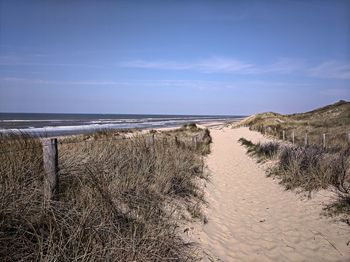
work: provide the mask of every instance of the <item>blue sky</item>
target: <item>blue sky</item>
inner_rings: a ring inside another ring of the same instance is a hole
[[[209,114],[250,114],[263,111],[274,111],[284,113],[300,112],[337,101],[341,99],[350,100],[350,1],[295,0],[255,1],[194,0],[104,1],[34,1],[0,0],[0,112],[114,113]]]

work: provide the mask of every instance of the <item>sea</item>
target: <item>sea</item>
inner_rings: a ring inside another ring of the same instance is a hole
[[[0,113],[0,133],[4,134],[13,133],[23,133],[35,136],[60,136],[93,133],[99,131],[126,129],[147,129],[167,127],[175,127],[192,122],[200,124],[221,121],[234,121],[245,116],[235,115],[157,115],[135,114],[67,114],[45,113]]]

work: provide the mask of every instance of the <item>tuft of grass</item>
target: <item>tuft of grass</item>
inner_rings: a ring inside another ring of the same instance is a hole
[[[347,177],[347,173],[349,170],[348,162],[350,157],[349,150],[345,150],[337,152],[329,152],[321,147],[312,146],[302,147],[297,146],[293,147],[285,146],[280,154],[278,166],[273,170],[273,174],[281,178],[281,183],[285,185],[287,189],[301,188],[309,192],[323,188],[324,190],[330,186],[335,187],[339,193],[349,194],[350,192],[349,177]]]
[[[251,141],[246,139],[242,137],[243,138],[241,138],[238,140],[241,144],[242,145],[248,148],[252,148],[254,145]]]
[[[99,134],[95,137],[80,136],[75,138],[63,138],[59,140],[60,201],[48,207],[43,204],[43,183],[44,177],[41,145],[39,139],[0,139],[0,151],[9,151],[14,153],[0,154],[0,261],[17,261],[21,260],[36,261],[153,261],[190,261],[199,259],[196,247],[190,243],[184,242],[179,231],[179,226],[186,214],[198,219],[202,219],[200,203],[204,203],[203,193],[198,180],[205,178],[203,156],[205,144],[199,144],[198,149],[193,147],[187,134],[182,134],[181,141],[182,147],[175,142],[174,133],[156,133],[154,144],[147,143],[147,135],[135,135],[128,139],[109,133]]]
[[[171,139],[174,139],[177,146],[180,147],[190,147],[194,148],[196,152],[202,155],[206,155],[210,153],[210,145],[212,142],[212,138],[211,138],[209,129],[206,128],[204,129],[198,127],[194,124],[186,124],[180,128],[168,131],[166,134],[169,137],[174,137]],[[197,147],[194,147],[193,139],[196,137],[197,139]]]
[[[181,129],[193,131],[198,131],[199,128],[197,127],[196,123],[192,122],[190,123],[184,124],[181,128]]]
[[[273,158],[277,153],[279,149],[279,143],[275,142],[266,142],[268,143],[259,144],[258,143],[254,152],[258,157],[267,158]]]
[[[324,214],[328,216],[333,217],[337,216],[340,217],[340,221],[344,222],[350,226],[350,196],[347,194],[340,194],[338,199],[339,200],[332,203],[326,205],[323,210],[324,210]]]
[[[276,142],[259,143],[257,144],[252,143],[251,141],[244,138],[240,138],[238,141],[244,146],[248,148],[248,153],[259,158],[259,162],[260,161],[267,159],[272,158],[277,155],[278,151],[280,147],[280,144]]]

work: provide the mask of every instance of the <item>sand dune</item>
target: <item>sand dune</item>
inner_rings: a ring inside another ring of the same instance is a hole
[[[242,136],[255,142],[266,140],[260,133],[250,131],[246,128],[231,129],[227,128],[219,129],[210,129],[213,139],[212,152],[206,160],[211,173],[211,181],[206,188],[206,197],[209,203],[206,211],[209,223],[194,230],[193,237],[212,258],[207,257],[206,261],[350,261],[350,227],[344,224],[337,223],[321,215],[323,203],[329,201],[329,194],[325,192],[320,192],[310,200],[303,199],[293,192],[284,191],[277,181],[266,177],[263,168],[258,166],[255,160],[246,155],[246,149],[238,144],[237,140]]]

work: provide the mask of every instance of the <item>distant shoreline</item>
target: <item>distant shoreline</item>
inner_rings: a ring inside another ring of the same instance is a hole
[[[129,118],[125,118],[127,115],[110,115],[105,118],[96,118],[102,115],[90,115],[93,117],[86,117],[86,115],[79,118],[80,115],[75,115],[75,119],[70,117],[67,119],[64,114],[53,119],[53,115],[47,115],[30,119],[4,119],[3,114],[0,123],[0,134],[23,134],[36,137],[37,136],[44,137],[61,136],[85,134],[90,134],[103,131],[115,131],[129,129],[139,129],[143,130],[150,129],[171,128],[175,128],[191,122],[202,125],[207,125],[228,123],[242,119],[242,116],[176,116],[174,115],[166,117],[165,115],[160,116],[150,115],[136,115],[132,118],[128,114]]]

